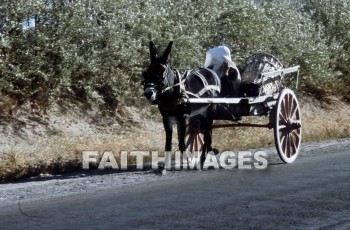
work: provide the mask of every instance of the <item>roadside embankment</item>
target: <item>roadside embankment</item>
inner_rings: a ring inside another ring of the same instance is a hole
[[[45,115],[32,111],[25,106],[12,117],[2,116],[0,120],[0,181],[9,180],[14,180],[25,177],[55,174],[80,170],[82,166],[82,151],[112,151],[118,160],[119,153],[123,150],[129,151],[138,150],[146,151],[163,150],[164,142],[164,132],[159,113],[156,107],[148,107],[142,110],[129,106],[120,106],[116,117],[103,117],[96,111],[87,111],[77,106],[68,109],[56,106]],[[350,105],[335,98],[330,98],[324,103],[308,98],[302,98],[300,101],[303,126],[302,135],[303,143],[308,142],[331,139],[350,137]],[[257,128],[228,128],[213,130],[213,144],[217,149],[236,151],[255,148],[270,147],[274,146],[274,142],[272,130]],[[267,117],[242,118],[244,122],[267,122]],[[176,129],[174,129],[173,144],[173,149],[177,150]]]

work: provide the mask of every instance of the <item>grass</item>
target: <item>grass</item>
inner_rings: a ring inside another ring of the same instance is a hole
[[[31,154],[30,155],[21,153],[8,152],[3,154],[0,161],[0,181],[17,180],[25,177],[29,177],[41,175],[52,174],[58,174],[62,173],[75,171],[81,167],[81,158],[79,152],[74,152],[70,154],[64,154],[48,155],[41,152],[35,155]]]
[[[82,170],[82,157],[83,151],[97,151],[101,156],[106,151],[111,151],[120,166],[120,152],[124,150],[129,152],[138,150],[143,151],[159,151],[163,149],[159,146],[160,140],[164,140],[161,132],[155,132],[159,130],[162,131],[162,125],[158,122],[152,122],[154,131],[143,129],[142,124],[134,127],[132,132],[129,127],[127,131],[120,131],[116,133],[108,132],[104,128],[99,132],[94,133],[94,135],[89,134],[77,136],[62,135],[60,136],[52,136],[45,140],[47,144],[44,148],[40,148],[35,150],[26,150],[25,148],[15,151],[10,151],[0,154],[0,182],[3,181],[17,180],[26,177],[33,177],[42,175],[63,173]],[[136,157],[128,157],[128,165],[136,164]],[[98,165],[91,165],[91,169],[96,169]],[[146,156],[145,162],[149,161]]]
[[[71,136],[67,134],[56,136],[52,136],[47,139],[47,145],[43,148],[28,152],[29,150],[23,149],[17,152],[10,151],[0,155],[0,181],[16,180],[21,178],[49,174],[58,174],[66,172],[78,171],[82,169],[82,152],[87,150],[92,151],[97,151],[101,154],[105,151],[112,151],[119,165],[120,165],[120,152],[124,150],[129,152],[134,150],[147,151],[163,151],[165,139],[163,127],[160,121],[160,117],[155,115],[153,107],[150,116],[143,117],[142,115],[130,119],[139,120],[125,131],[120,129],[111,131],[107,127],[96,133],[77,136]],[[318,101],[307,98],[300,99],[302,115],[302,141],[307,142],[338,138],[350,137],[350,105],[335,99],[329,103],[322,103]],[[274,147],[273,130],[261,128],[224,128],[213,130],[213,146],[221,151],[227,150],[235,151],[272,146]],[[268,117],[250,117],[245,119],[249,122],[254,122],[267,123]],[[177,150],[177,144],[176,129],[174,129],[173,144],[173,151]],[[128,164],[135,164],[136,160],[135,157],[129,157]],[[135,116],[140,114],[132,114]]]
[[[302,98],[300,101],[302,116],[302,142],[307,142],[320,141],[330,139],[350,137],[350,105],[335,99],[330,102],[324,103],[308,98]],[[213,141],[215,146],[218,146],[222,150],[235,150],[233,151],[263,147],[274,146],[274,141],[273,130],[258,128],[233,128],[229,129],[222,129],[214,130]],[[268,121],[268,117],[251,117],[245,118],[246,122],[267,123]]]

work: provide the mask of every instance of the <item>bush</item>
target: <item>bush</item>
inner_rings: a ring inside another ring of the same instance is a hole
[[[148,41],[153,39],[161,51],[171,39],[175,43],[170,64],[182,70],[203,65],[206,50],[223,43],[231,47],[233,59],[240,64],[253,53],[262,52],[272,53],[280,59],[285,66],[301,65],[301,88],[303,92],[314,95],[318,98],[333,94],[349,95],[349,87],[342,87],[349,84],[349,46],[350,13],[349,4],[346,0],[328,1],[291,1],[245,1],[211,0],[156,1],[101,0],[53,1],[36,0],[30,1],[1,1],[0,8],[0,93],[22,101],[30,100],[43,107],[48,107],[56,100],[79,100],[90,106],[98,106],[104,111],[114,111],[120,103],[139,103],[142,96],[140,73],[149,64]]]

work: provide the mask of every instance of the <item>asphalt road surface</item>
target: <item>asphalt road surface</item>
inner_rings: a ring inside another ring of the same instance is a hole
[[[342,149],[337,151],[301,155],[293,164],[271,164],[264,170],[253,169],[249,170],[232,169],[228,170],[211,170],[193,173],[188,172],[189,176],[183,176],[160,180],[155,180],[113,188],[106,188],[85,193],[39,200],[25,201],[0,207],[0,229],[130,229],[282,229],[350,229],[350,149]]]

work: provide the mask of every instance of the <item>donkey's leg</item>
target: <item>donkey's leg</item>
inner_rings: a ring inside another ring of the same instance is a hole
[[[172,133],[173,131],[172,124],[171,120],[169,116],[164,116],[163,114],[163,124],[165,131],[166,136],[165,149],[165,160],[164,164],[158,164],[158,169],[157,173],[159,173],[163,175],[167,171],[165,170],[171,167],[171,157],[172,139]]]
[[[207,152],[212,151],[212,129],[213,121],[212,119],[208,119],[208,121],[207,119],[205,123],[204,136],[204,141],[207,148]]]
[[[183,120],[180,121],[177,125],[178,136],[179,150],[183,153],[186,149],[185,141],[186,129],[187,125],[186,127],[186,124],[184,117]]]
[[[165,131],[166,137],[165,150],[166,152],[170,152],[171,151],[172,139],[172,131],[173,133],[172,123],[169,117],[167,116],[163,116],[163,123]]]
[[[212,128],[213,120],[211,119],[205,119],[205,122],[203,122],[204,130],[204,143],[202,152],[201,157],[201,167],[202,169],[206,158],[206,154],[211,151],[212,151]]]

